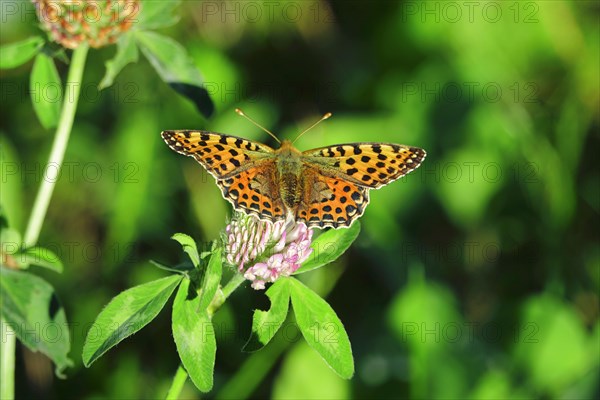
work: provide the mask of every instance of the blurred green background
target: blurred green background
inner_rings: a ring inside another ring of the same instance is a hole
[[[207,129],[276,145],[272,139],[232,112],[238,107],[283,138],[291,138],[326,111],[335,115],[295,143],[302,150],[343,142],[384,141],[423,147],[429,154],[420,170],[372,194],[357,242],[339,262],[304,276],[308,285],[326,297],[346,326],[355,355],[356,375],[351,381],[340,380],[292,329],[260,353],[246,354],[240,351],[250,332],[252,310],[269,306],[265,294],[242,286],[215,318],[218,347],[214,390],[205,398],[591,398],[599,396],[600,173],[598,168],[599,132],[599,3],[579,1],[473,2],[317,1],[185,1],[179,9],[180,23],[159,31],[179,41],[193,58],[217,107],[213,119],[205,120],[190,103],[161,81],[145,59],[126,67],[113,86],[100,93],[96,88],[104,73],[104,62],[114,56],[114,46],[89,52],[82,94],[62,172],[38,243],[59,253],[66,267],[63,275],[37,270],[55,286],[72,325],[74,365],[65,381],[55,378],[49,360],[18,347],[16,392],[18,398],[163,398],[178,364],[167,308],[148,326],[85,370],[80,355],[86,331],[106,302],[124,289],[165,275],[148,262],[149,258],[172,264],[183,259],[179,246],[168,237],[182,231],[205,243],[218,237],[231,210],[211,178],[195,161],[173,153],[158,135],[165,129]],[[12,226],[23,232],[44,169],[54,132],[44,130],[33,114],[28,92],[29,65],[0,72],[2,161],[18,167],[2,174],[3,198]],[[22,13],[2,16],[1,45],[39,33],[30,3],[22,2]],[[201,398],[188,380],[182,397]],[[58,63],[63,80],[68,66]]]

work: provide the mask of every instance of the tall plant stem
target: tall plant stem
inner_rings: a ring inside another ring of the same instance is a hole
[[[15,359],[15,350],[16,342],[15,333],[6,322],[4,319],[0,320],[2,335],[0,345],[1,356],[0,365],[0,399],[14,400],[14,381]]]
[[[25,247],[31,247],[37,243],[41,229],[57,179],[60,173],[66,149],[72,128],[81,88],[82,84],[82,79],[88,48],[87,44],[81,44],[73,53],[64,93],[64,98],[60,117],[56,133],[47,165],[54,165],[56,172],[56,176],[50,177],[43,179],[37,194],[25,233],[24,238],[24,243]]]

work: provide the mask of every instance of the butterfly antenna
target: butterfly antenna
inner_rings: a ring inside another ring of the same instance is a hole
[[[237,108],[236,107],[235,112],[241,116],[245,117],[247,119],[256,126],[258,127],[267,133],[274,138],[277,142],[281,144],[281,141],[271,132],[259,124],[251,118],[244,113],[241,109]]]
[[[306,129],[299,134],[294,140],[292,143],[295,143],[300,137],[313,128],[321,122],[331,117],[332,115],[333,114],[329,112],[325,114],[324,114],[321,118]]]

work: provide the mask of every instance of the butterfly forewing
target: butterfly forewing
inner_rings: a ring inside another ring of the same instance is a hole
[[[240,171],[250,168],[260,161],[266,159],[273,158],[273,149],[265,145],[237,137],[204,131],[176,130],[178,131],[162,131],[162,137],[169,146],[178,153],[193,157],[201,164],[217,179],[222,179],[236,174]]]
[[[353,143],[330,146],[303,152],[303,161],[320,166],[323,173],[328,175],[332,174],[343,178],[358,185],[370,188],[379,188],[407,174],[418,167],[427,154],[423,149],[403,145],[383,143]]]

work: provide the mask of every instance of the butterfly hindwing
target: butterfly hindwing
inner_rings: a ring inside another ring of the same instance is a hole
[[[204,131],[176,130],[178,131],[162,131],[162,137],[169,146],[178,153],[193,157],[211,173],[216,179],[222,179],[233,175],[245,169],[252,167],[256,161],[273,157],[273,149],[265,145],[237,137]]]
[[[304,222],[310,227],[331,227],[336,228],[350,226],[354,220],[362,215],[369,201],[368,193],[369,189],[347,181],[343,179],[324,175],[319,169],[309,166],[305,166],[303,172],[303,191],[304,195],[296,211],[296,220]]]
[[[371,188],[379,188],[407,174],[417,168],[425,158],[426,152],[420,148],[388,143],[352,143],[330,146],[306,151],[302,153],[304,161],[310,164],[319,165],[325,174],[338,176],[359,185]]]
[[[237,211],[241,211],[248,214],[252,214],[263,220],[275,221],[285,219],[286,213],[286,209],[279,195],[279,191],[277,183],[275,179],[275,162],[272,160],[267,160],[256,166],[243,171],[238,174],[222,180],[217,180],[217,183],[221,190],[225,199],[229,201]]]

